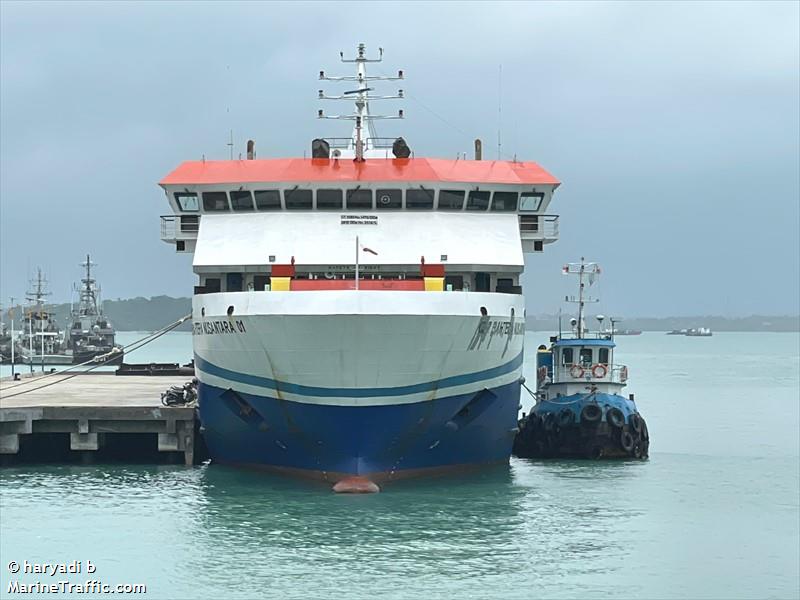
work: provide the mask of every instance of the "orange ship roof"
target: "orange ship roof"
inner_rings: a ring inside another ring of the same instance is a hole
[[[558,185],[559,181],[535,162],[485,161],[418,158],[400,159],[367,159],[359,164],[351,159],[295,159],[226,160],[218,161],[186,161],[160,181],[160,185],[201,185],[272,182],[369,181],[445,182],[526,185],[541,184]]]

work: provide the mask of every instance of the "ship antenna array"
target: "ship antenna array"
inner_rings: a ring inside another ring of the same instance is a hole
[[[577,298],[574,296],[566,296],[564,301],[578,304],[577,333],[577,338],[583,338],[585,331],[584,310],[585,304],[598,302],[600,301],[585,294],[586,282],[587,280],[590,287],[602,271],[597,263],[587,263],[583,256],[580,263],[569,263],[564,266],[562,270],[563,274],[571,274],[578,275],[579,279],[579,294]]]
[[[366,71],[366,64],[383,62],[383,48],[379,48],[379,57],[371,59],[366,57],[365,44],[359,43],[356,58],[345,60],[344,53],[340,52],[341,63],[356,63],[356,76],[327,76],[324,71],[319,71],[319,79],[323,81],[346,82],[356,82],[356,89],[346,91],[337,96],[327,95],[321,88],[318,93],[318,98],[322,100],[355,100],[355,112],[350,115],[326,115],[322,109],[318,109],[318,118],[327,119],[350,120],[354,121],[353,138],[356,162],[363,162],[365,148],[376,136],[372,121],[382,119],[404,119],[404,113],[401,108],[396,115],[374,115],[369,112],[369,100],[404,99],[404,91],[400,88],[396,95],[378,96],[368,94],[375,89],[368,86],[370,81],[396,81],[405,79],[402,69],[398,71],[397,76],[367,76]],[[364,129],[366,127],[368,135],[365,140]]]
[[[47,280],[43,277],[40,267],[37,271],[37,280],[30,282],[33,287],[26,295],[26,300],[32,303],[35,303],[40,306],[44,304],[44,298],[51,293],[45,291],[45,287]]]
[[[96,285],[96,280],[92,278],[91,272],[91,268],[98,265],[92,261],[87,253],[86,260],[79,265],[86,269],[86,277],[81,279],[82,285],[79,291],[79,312],[92,311],[87,314],[93,314],[98,312],[97,303],[97,295],[100,290]]]

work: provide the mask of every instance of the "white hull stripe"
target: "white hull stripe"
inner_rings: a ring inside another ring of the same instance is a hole
[[[321,398],[359,398],[394,397],[425,393],[487,381],[512,373],[519,368],[523,360],[523,355],[521,351],[514,359],[502,365],[481,371],[453,376],[433,381],[402,386],[382,388],[330,388],[310,386],[280,381],[269,378],[233,371],[211,363],[195,354],[195,366],[204,373],[227,380],[259,388],[264,388],[294,395]]]

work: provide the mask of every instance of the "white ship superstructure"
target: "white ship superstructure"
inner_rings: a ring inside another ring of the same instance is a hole
[[[186,161],[161,181],[174,214],[162,217],[162,238],[181,252],[194,252],[193,268],[199,280],[193,299],[194,348],[204,435],[215,461],[274,468],[336,481],[352,474],[378,480],[433,470],[507,461],[516,429],[524,340],[525,304],[520,282],[526,252],[540,252],[558,237],[558,217],[547,212],[558,180],[532,162],[436,159],[415,157],[402,137],[386,142],[375,135],[371,113],[365,50],[359,47],[354,78],[335,78],[319,73],[322,80],[350,80],[354,88],[341,95],[355,98],[356,112],[339,117],[355,120],[351,139],[314,139],[311,158],[256,159],[250,143],[246,160]]]

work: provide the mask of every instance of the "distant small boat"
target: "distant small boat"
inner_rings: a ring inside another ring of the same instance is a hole
[[[710,329],[703,327],[698,328],[693,328],[687,329],[673,330],[667,333],[667,335],[681,335],[693,337],[709,337],[713,335]]]
[[[603,335],[623,336],[628,335],[628,336],[635,335],[641,335],[643,331],[634,329],[622,329],[620,330],[606,330],[599,332]]]
[[[686,331],[685,335],[693,337],[709,337],[713,335],[709,328],[699,327],[701,328],[693,328]]]

